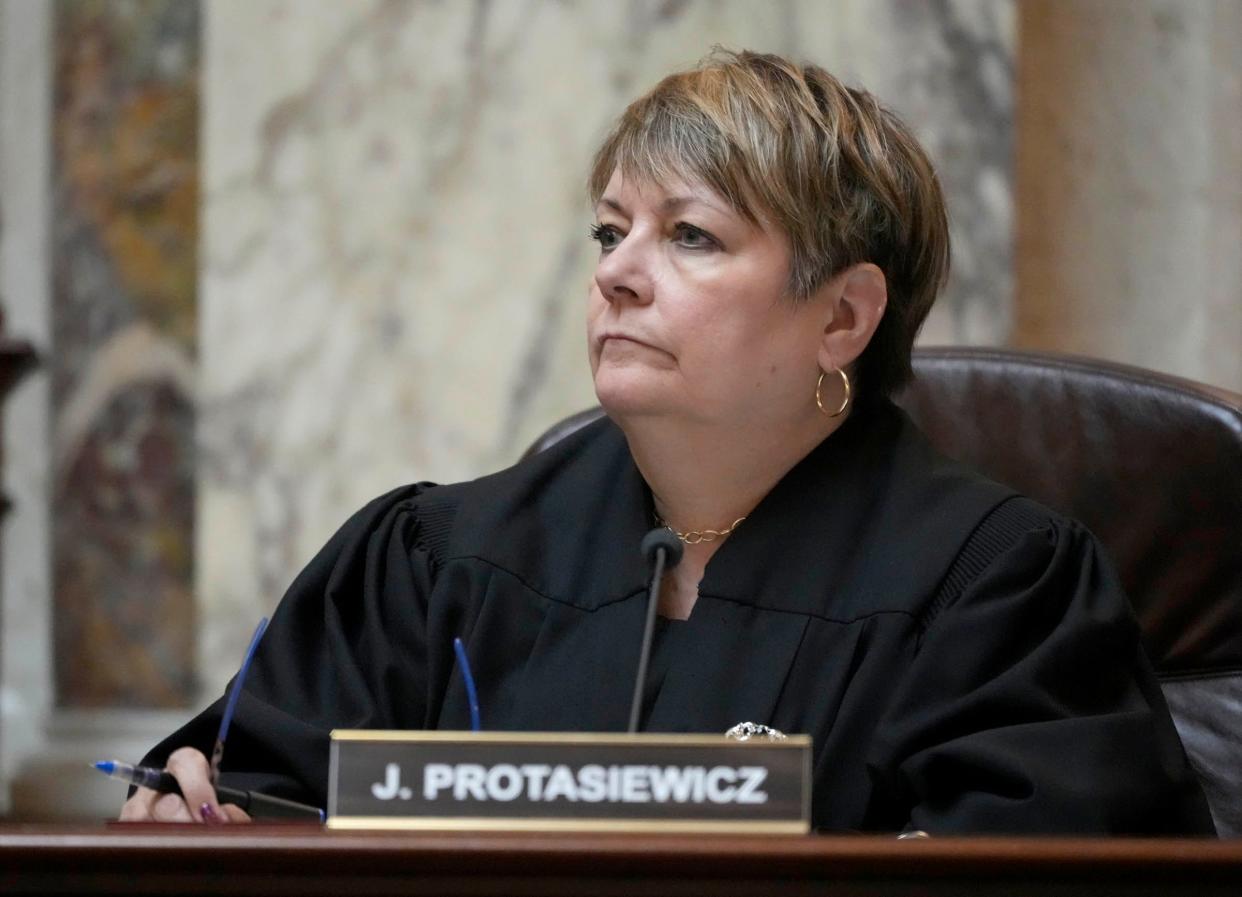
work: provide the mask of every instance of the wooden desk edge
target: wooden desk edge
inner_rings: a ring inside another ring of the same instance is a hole
[[[1095,897],[1235,897],[1242,892],[1242,842],[1200,841],[983,838],[906,841],[874,836],[733,836],[364,832],[320,831],[316,826],[115,826],[104,829],[0,828],[0,892],[9,897],[120,897],[174,895],[181,897],[331,897],[346,894],[391,897],[425,894],[449,897],[648,897],[655,895],[730,897],[751,893],[787,897],[833,894],[839,897],[1015,897]]]
[[[1242,840],[1027,837],[978,837],[899,841],[887,836],[549,834],[331,831],[308,825],[198,826],[114,824],[100,827],[0,826],[0,868],[50,863],[71,855],[91,866],[118,867],[158,852],[166,859],[192,863],[196,857],[210,859],[215,868],[250,867],[263,857],[281,867],[285,859],[323,854],[391,868],[490,868],[518,865],[525,868],[547,862],[587,873],[621,863],[635,871],[645,867],[670,872],[684,866],[687,872],[709,866],[720,874],[757,865],[814,875],[831,870],[833,878],[852,869],[861,874],[878,872],[888,877],[970,867],[979,873],[994,870],[1001,874],[1075,874],[1094,867],[1129,874],[1159,870],[1218,872],[1242,880]]]

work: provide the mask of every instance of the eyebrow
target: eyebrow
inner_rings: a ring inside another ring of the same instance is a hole
[[[661,211],[666,213],[675,211],[689,205],[698,204],[722,213],[727,213],[726,209],[714,202],[695,196],[686,195],[682,196],[671,196],[662,201],[659,207]],[[613,198],[605,196],[598,201],[596,207],[605,206],[626,217],[630,217],[628,212],[621,202]]]

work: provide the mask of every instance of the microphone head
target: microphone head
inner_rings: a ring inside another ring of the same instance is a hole
[[[665,549],[665,569],[673,569],[683,556],[684,547],[682,543],[675,534],[665,527],[658,527],[648,532],[644,537],[641,543],[641,551],[648,564],[653,564],[660,549]]]

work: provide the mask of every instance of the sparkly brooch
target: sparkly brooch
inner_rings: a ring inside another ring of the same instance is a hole
[[[777,741],[784,740],[788,737],[777,729],[764,725],[751,722],[740,722],[726,731],[725,736],[731,739],[741,741],[747,741],[753,738],[758,739],[765,739],[769,741]]]

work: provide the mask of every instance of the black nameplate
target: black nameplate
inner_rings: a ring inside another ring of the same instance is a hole
[[[806,833],[810,827],[810,738],[794,735],[783,741],[733,741],[722,736],[642,734],[413,732],[403,731],[335,730],[331,734],[328,806],[329,828],[589,830]]]

